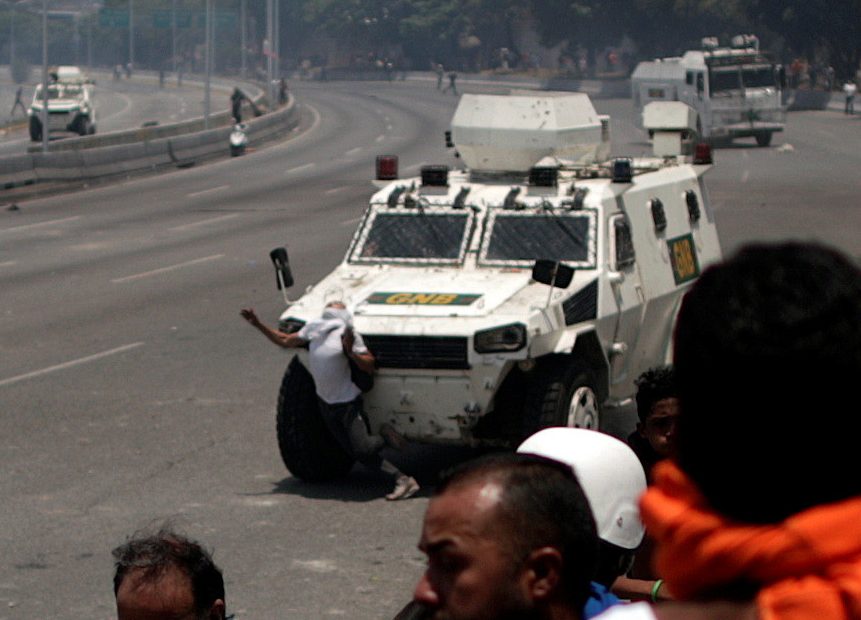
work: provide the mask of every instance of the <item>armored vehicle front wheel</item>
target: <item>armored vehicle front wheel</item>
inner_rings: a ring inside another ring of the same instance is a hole
[[[524,410],[524,437],[544,428],[558,426],[599,430],[600,424],[600,405],[592,372],[580,364],[568,362],[551,364],[544,368],[539,367],[536,371],[537,375],[529,389]]]
[[[331,435],[323,420],[318,407],[314,382],[308,371],[295,356],[285,373],[279,393],[277,409],[277,435],[280,453],[287,468],[294,476],[309,482],[322,482],[342,477],[349,472],[353,464],[353,459],[341,447]]]

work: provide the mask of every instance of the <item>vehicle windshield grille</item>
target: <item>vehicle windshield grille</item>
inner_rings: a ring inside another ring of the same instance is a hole
[[[564,211],[531,210],[514,212],[495,209],[490,213],[481,248],[479,263],[491,266],[530,266],[536,259],[548,259],[563,261],[573,267],[590,268],[595,267],[596,255],[596,216],[592,209],[574,212]]]
[[[742,72],[742,79],[743,83],[746,88],[753,88],[772,87],[776,86],[776,78],[774,70],[770,65],[765,66],[745,67]]]
[[[741,87],[738,68],[735,67],[727,69],[711,69],[709,76],[709,82],[710,92],[714,93],[731,90],[739,90]]]
[[[375,264],[380,263],[458,264],[463,261],[473,216],[471,211],[461,209],[435,208],[390,209],[385,207],[378,207],[371,212],[359,232],[350,255],[350,262]]]
[[[429,369],[468,369],[467,339],[463,337],[401,336],[363,335],[363,340],[376,359],[376,364],[378,368]]]

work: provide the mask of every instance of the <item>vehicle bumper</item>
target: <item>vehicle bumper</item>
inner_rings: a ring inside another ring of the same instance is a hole
[[[471,432],[482,416],[488,411],[492,398],[503,375],[499,366],[484,366],[470,371],[437,372],[433,375],[415,373],[378,371],[375,375],[374,389],[364,395],[365,410],[374,432],[383,424],[388,423],[405,437],[422,442],[467,445],[476,445]]]
[[[755,122],[747,122],[723,126],[714,130],[712,135],[719,136],[742,137],[751,137],[763,133],[775,133],[784,131],[784,123],[772,122],[755,121]]]

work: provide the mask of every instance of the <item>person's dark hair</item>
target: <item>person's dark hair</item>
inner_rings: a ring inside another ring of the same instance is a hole
[[[208,611],[217,599],[226,600],[222,572],[214,563],[210,553],[198,543],[164,527],[155,533],[138,532],[125,542],[112,551],[115,563],[115,572],[113,582],[115,596],[128,572],[140,570],[145,581],[157,582],[168,568],[177,568],[186,574],[191,580],[196,612],[202,614]]]
[[[571,469],[555,461],[532,455],[509,453],[498,453],[463,463],[445,473],[435,490],[435,495],[440,495],[448,489],[479,480],[498,481],[504,492],[497,508],[499,518],[505,522],[509,537],[507,541],[515,558],[524,559],[534,549],[550,545],[559,550],[564,560],[561,593],[576,609],[581,609],[588,596],[590,582],[595,572],[598,549],[598,537],[595,523],[587,500]]]
[[[636,400],[638,417],[641,422],[645,423],[652,411],[653,406],[659,401],[677,396],[674,372],[672,366],[661,366],[647,370],[639,376],[635,383],[637,387]]]
[[[676,438],[679,464],[698,486],[713,508],[729,517],[746,522],[774,523],[812,506],[861,494],[861,477],[851,474],[857,467],[857,440],[861,433],[861,416],[857,415],[852,388],[861,376],[861,270],[837,251],[815,244],[750,245],[725,262],[706,269],[683,300],[675,332],[674,363],[681,406]]]

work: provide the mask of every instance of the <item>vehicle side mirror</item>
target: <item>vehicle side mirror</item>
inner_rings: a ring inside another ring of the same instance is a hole
[[[277,290],[282,290],[293,286],[294,281],[289,264],[287,250],[283,247],[273,249],[270,253],[270,258],[276,270]]]
[[[559,262],[551,260],[540,259],[535,262],[532,272],[532,279],[543,284],[558,288],[564,289],[568,287],[573,279],[574,269]]]

